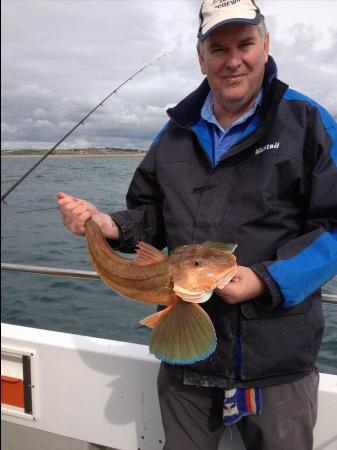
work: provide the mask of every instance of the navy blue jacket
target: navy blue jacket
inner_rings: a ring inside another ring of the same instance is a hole
[[[276,78],[270,77],[274,64],[271,57],[266,68],[263,105],[238,143],[233,146],[214,168],[209,158],[212,136],[207,125],[200,117],[200,110],[209,91],[207,80],[174,108],[168,110],[169,122],[157,137],[135,173],[127,195],[127,210],[112,214],[122,233],[121,251],[132,251],[139,239],[161,248],[167,247],[171,250],[182,244],[207,241],[234,242],[238,244],[236,253],[238,264],[250,267],[263,279],[268,288],[268,294],[263,297],[236,305],[228,305],[215,295],[203,306],[213,321],[218,339],[217,351],[205,361],[189,366],[170,366],[171,373],[188,384],[229,387],[238,386],[263,386],[291,381],[306,375],[314,368],[324,326],[321,304],[320,287],[337,274],[337,125],[335,120],[317,103],[293,90]],[[242,358],[237,358],[238,347]]]

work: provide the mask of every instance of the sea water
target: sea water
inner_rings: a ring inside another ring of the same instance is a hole
[[[84,239],[68,232],[64,226],[55,199],[57,192],[62,191],[92,202],[100,209],[107,212],[125,209],[125,195],[133,174],[142,157],[69,157],[55,156],[46,159],[21,185],[8,196],[6,205],[1,204],[2,228],[2,262],[11,263],[85,270],[93,270],[88,257]],[[153,306],[124,299],[107,287],[101,281],[55,277],[47,275],[27,274],[16,272],[2,271],[1,276],[2,302],[1,300],[2,322],[51,330],[145,344],[149,342],[150,330],[137,324],[139,320],[155,311]],[[337,305],[324,305],[326,327],[319,358],[319,369],[324,372],[337,374]],[[3,193],[36,162],[37,158],[10,157],[2,158],[2,176],[1,189]],[[337,280],[333,279],[324,289],[325,293],[337,293]]]

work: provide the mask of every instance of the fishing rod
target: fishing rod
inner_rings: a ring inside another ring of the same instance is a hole
[[[80,125],[84,125],[84,122],[101,106],[114,94],[116,94],[120,88],[130,81],[142,72],[148,67],[154,64],[164,57],[172,53],[172,51],[164,53],[160,56],[149,62],[130,76],[128,79],[123,82],[101,101],[86,115],[63,137],[39,160],[16,182],[1,196],[1,203],[5,200],[8,195],[31,173],[51,154],[54,150],[76,130]]]

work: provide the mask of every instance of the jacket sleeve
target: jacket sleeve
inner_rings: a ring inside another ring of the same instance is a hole
[[[303,169],[306,189],[305,196],[306,200],[304,209],[305,219],[305,226],[302,234],[277,249],[277,258],[273,261],[266,261],[256,264],[251,267],[266,284],[272,299],[272,306],[279,305],[284,308],[295,306],[330,280],[337,275],[337,122],[322,108],[317,106],[316,117],[310,128],[307,148],[305,150]]]
[[[127,206],[126,210],[110,214],[110,215],[120,229],[121,238],[119,242],[109,240],[110,246],[123,252],[133,252],[138,241],[144,241],[156,247],[161,249],[166,246],[166,238],[164,225],[162,215],[162,209],[163,197],[156,180],[156,157],[162,135],[165,130],[166,125],[155,139],[146,155],[136,170],[127,193],[126,200]]]

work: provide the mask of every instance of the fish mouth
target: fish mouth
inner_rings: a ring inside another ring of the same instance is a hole
[[[185,289],[180,286],[175,284],[174,286],[174,290],[175,294],[183,300],[187,302],[194,303],[203,303],[207,301],[212,295],[215,287],[210,288],[206,290],[200,291],[192,291]]]

